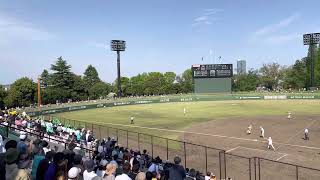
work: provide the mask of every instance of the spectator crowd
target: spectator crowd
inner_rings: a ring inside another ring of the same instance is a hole
[[[105,139],[95,139],[91,131],[84,129],[76,129],[64,126],[58,122],[48,122],[38,119],[32,119],[24,113],[20,114],[16,112],[0,111],[0,128],[4,128],[9,127],[18,134],[19,140],[10,139],[0,135],[0,180],[85,180],[186,180],[216,180],[216,177],[211,172],[204,176],[194,169],[185,168],[181,165],[181,158],[177,156],[173,158],[173,162],[164,161],[159,157],[152,158],[146,150],[140,151],[118,146],[116,138],[108,137]],[[56,141],[48,139],[46,135],[50,135],[62,137],[67,146],[63,146]]]

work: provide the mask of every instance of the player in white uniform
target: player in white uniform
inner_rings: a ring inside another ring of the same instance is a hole
[[[291,116],[291,112],[288,112],[288,119],[289,119],[293,118]]]
[[[186,114],[186,110],[185,106],[183,110],[184,114],[185,116]]]
[[[307,128],[306,128],[304,132],[305,138],[305,140],[309,140],[309,132]]]
[[[251,123],[248,127],[247,132],[248,135],[250,135],[252,130],[252,126]]]
[[[261,125],[260,127],[261,133],[260,137],[264,138],[264,129]]]
[[[269,137],[268,140],[268,144],[267,148],[269,149],[272,148],[275,152],[275,149],[273,145],[273,142],[271,137]]]
[[[134,124],[134,117],[132,115],[130,119],[131,120],[131,124]]]

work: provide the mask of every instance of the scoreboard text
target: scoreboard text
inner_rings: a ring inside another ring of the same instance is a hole
[[[192,65],[192,74],[193,78],[221,78],[232,77],[233,75],[233,68],[232,64],[205,64],[203,65]]]

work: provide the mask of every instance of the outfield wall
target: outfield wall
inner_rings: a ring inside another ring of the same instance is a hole
[[[184,102],[207,101],[212,101],[235,100],[274,100],[297,99],[320,99],[320,95],[271,95],[259,96],[237,95],[232,95],[210,96],[199,96],[193,95],[195,96],[181,97],[160,97],[157,99],[146,99],[127,101],[111,102],[94,104],[86,105],[73,106],[46,110],[41,111],[27,112],[31,116],[35,116],[51,114],[67,112],[82,110],[98,108],[109,107],[129,105],[148,104],[153,103],[159,103],[180,102]]]

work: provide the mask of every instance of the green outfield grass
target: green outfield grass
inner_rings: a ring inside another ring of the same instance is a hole
[[[130,125],[130,117],[135,116],[135,126],[181,130],[185,129],[196,123],[204,122],[214,120],[222,120],[227,118],[242,117],[282,115],[286,116],[288,111],[292,112],[295,115],[316,114],[320,114],[320,100],[249,100],[247,101],[229,101],[195,102],[152,104],[135,105],[112,107],[69,112],[53,115],[58,117],[62,117],[67,119],[78,120],[89,123],[94,123],[103,125],[120,127],[124,129],[128,129],[145,133],[152,133],[158,135],[174,138],[178,135],[173,133],[156,132],[156,130],[140,129],[136,127],[132,128],[128,126],[110,125],[110,123],[125,125]],[[185,106],[187,112],[184,116],[183,110]]]

